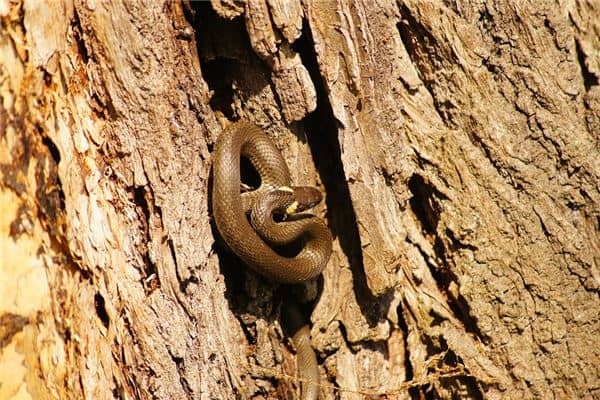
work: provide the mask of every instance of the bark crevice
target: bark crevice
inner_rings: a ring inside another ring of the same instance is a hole
[[[379,322],[384,320],[391,300],[389,291],[378,296],[373,295],[367,284],[367,278],[364,269],[362,247],[357,220],[341,157],[341,149],[338,137],[339,131],[339,124],[334,115],[319,67],[309,24],[305,21],[300,38],[295,42],[293,47],[299,54],[315,86],[317,97],[317,108],[303,120],[313,161],[318,172],[326,194],[327,214],[330,229],[339,242],[342,250],[349,264],[352,274],[353,289],[358,304],[363,315],[372,329]],[[377,303],[379,307],[372,307]]]

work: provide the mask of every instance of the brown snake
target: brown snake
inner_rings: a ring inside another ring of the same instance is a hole
[[[257,126],[248,122],[238,122],[228,127],[219,137],[214,149],[212,206],[214,219],[219,233],[233,252],[255,271],[272,281],[291,284],[305,282],[318,276],[326,266],[331,253],[332,239],[330,231],[321,219],[313,215],[299,215],[276,223],[273,218],[275,213],[285,214],[310,208],[321,200],[320,194],[315,188],[291,187],[291,177],[287,166],[281,154],[267,135]],[[310,344],[310,329],[304,321],[295,301],[287,299],[282,308],[284,327],[290,334],[297,351],[298,372],[302,382],[302,398],[306,400],[318,398],[318,367],[315,353]],[[240,157],[248,158],[262,179],[260,187],[253,192],[241,193]],[[303,246],[297,255],[289,257],[278,254],[272,247],[300,239]]]

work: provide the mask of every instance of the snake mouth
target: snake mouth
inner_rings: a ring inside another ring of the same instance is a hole
[[[300,205],[298,201],[294,201],[291,205],[287,207],[286,212],[286,214],[290,215],[293,214],[297,213],[299,211]]]

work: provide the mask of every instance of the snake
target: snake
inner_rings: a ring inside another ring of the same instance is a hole
[[[218,137],[213,152],[212,213],[217,230],[228,247],[249,267],[270,281],[285,284],[295,284],[307,282],[319,276],[326,266],[332,252],[332,236],[325,222],[317,216],[301,212],[309,209],[321,201],[322,197],[317,188],[306,186],[292,186],[290,172],[281,153],[266,133],[256,125],[248,121],[239,121],[228,126]],[[319,373],[316,355],[310,343],[310,328],[303,319],[296,300],[288,298],[282,304],[281,317],[285,329],[296,349],[297,365],[303,400],[314,400],[318,398]],[[252,165],[260,177],[260,186],[254,190],[242,192],[241,171],[241,158],[246,158]],[[299,242],[301,247],[297,254],[287,255],[278,250],[278,246]]]

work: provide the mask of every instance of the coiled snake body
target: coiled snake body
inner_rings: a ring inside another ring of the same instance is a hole
[[[220,136],[214,149],[212,203],[214,220],[221,236],[234,253],[258,273],[273,281],[283,283],[300,283],[317,277],[325,267],[330,256],[332,239],[330,232],[322,220],[312,215],[303,215],[277,223],[272,219],[275,213],[284,214],[312,207],[322,199],[315,188],[291,187],[291,177],[287,166],[281,154],[266,134],[253,123],[239,122],[229,126]],[[285,301],[282,310],[282,318],[297,350],[298,371],[302,381],[302,399],[316,399],[318,395],[318,373],[316,357],[310,343],[310,333],[294,301]],[[262,179],[260,187],[253,192],[240,193],[240,157],[248,158]],[[296,256],[288,257],[278,254],[271,246],[284,244],[294,240],[302,240],[303,246]],[[252,225],[248,219],[249,214]]]

